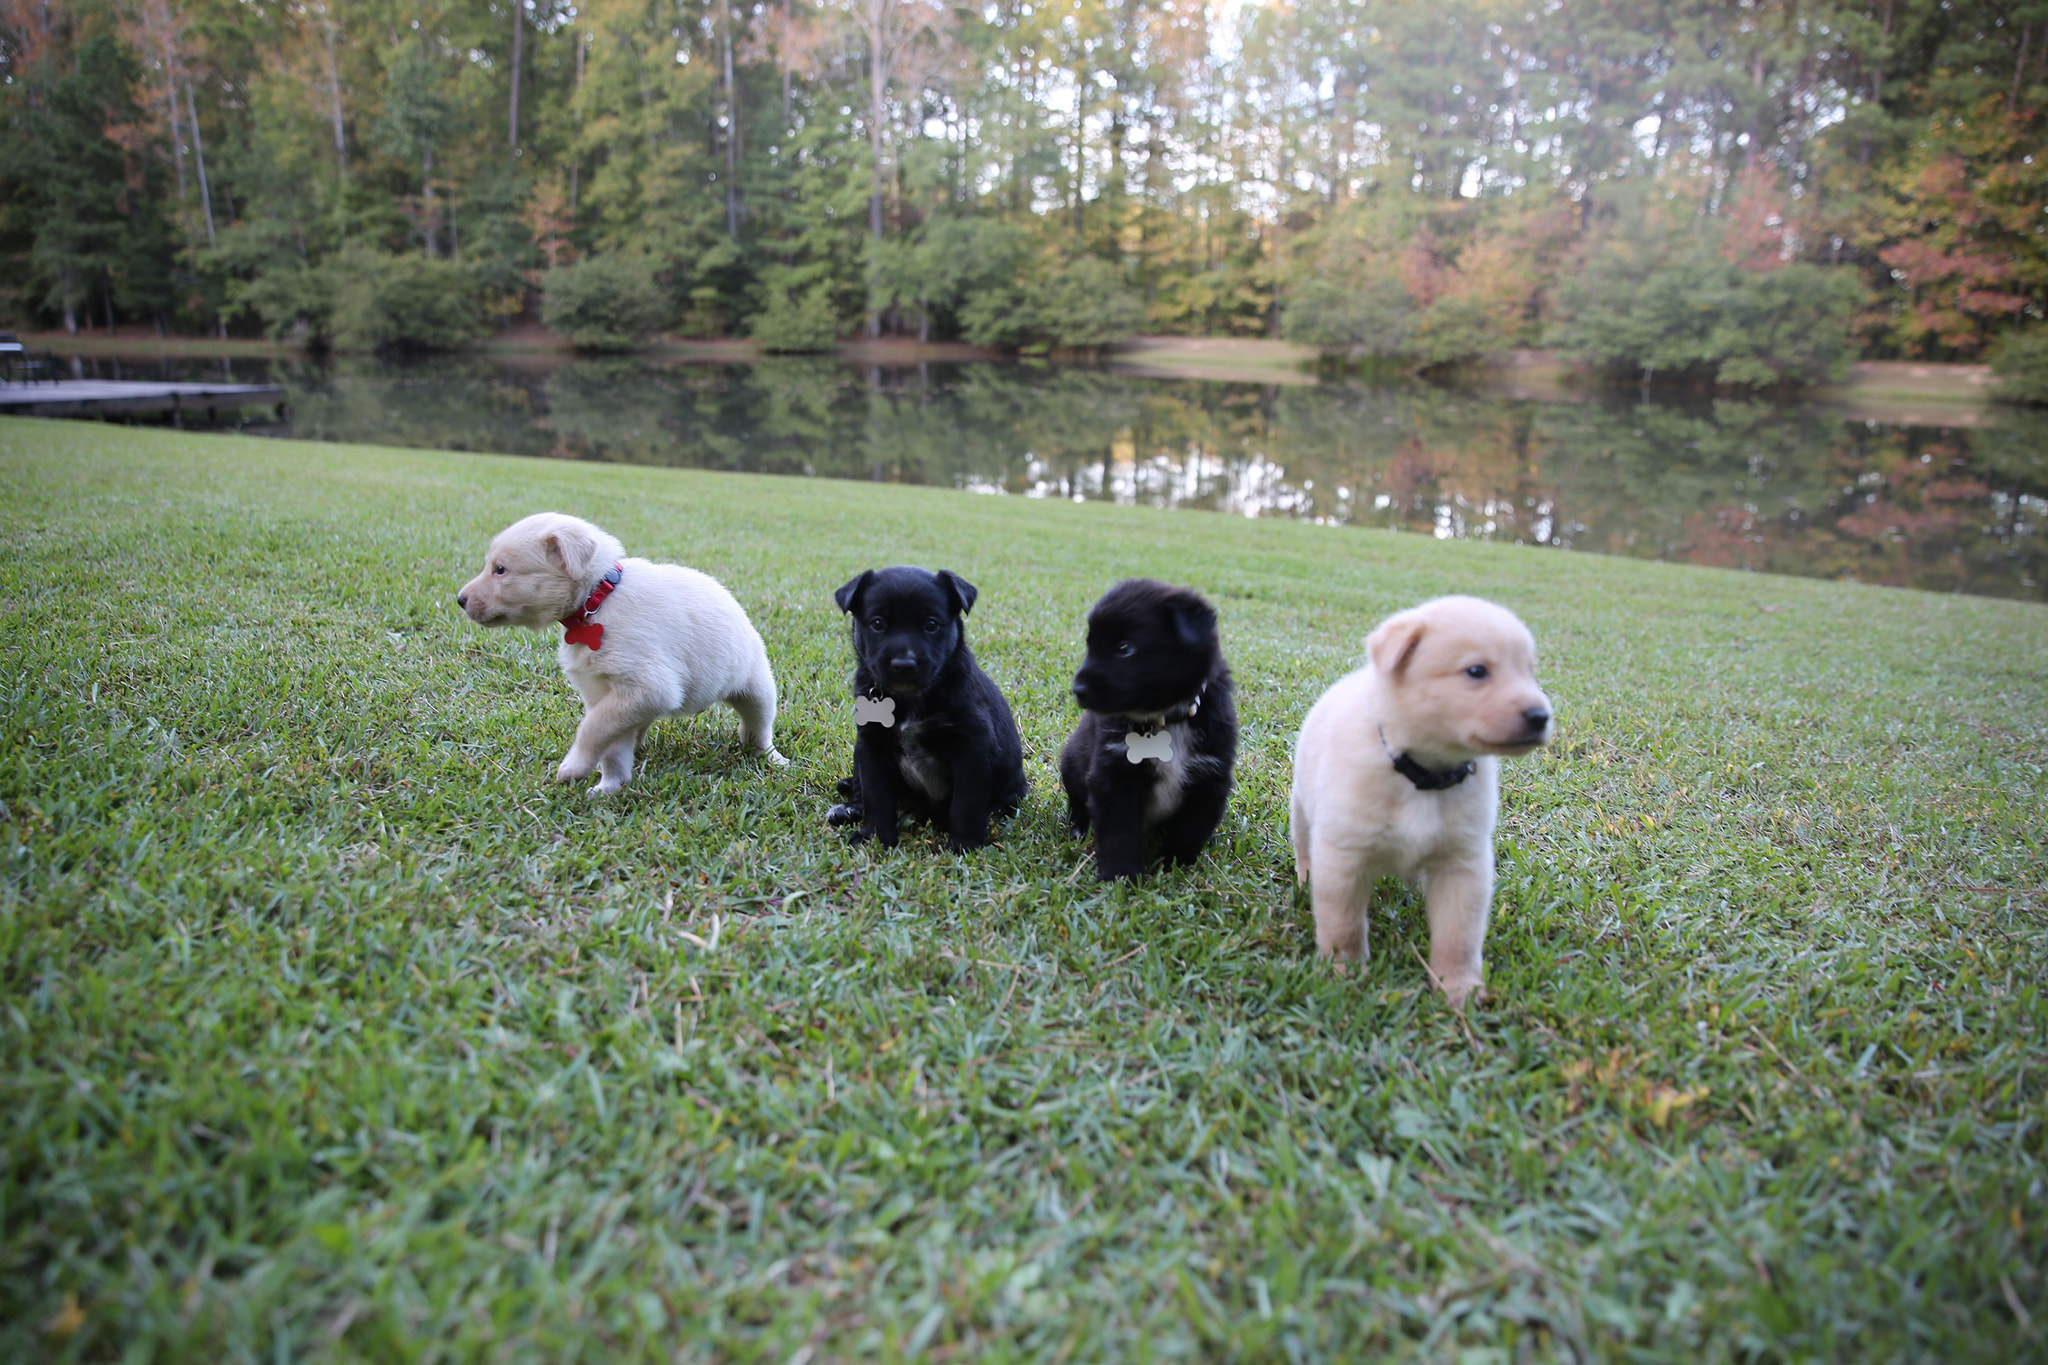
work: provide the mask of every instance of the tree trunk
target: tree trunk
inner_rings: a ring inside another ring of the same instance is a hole
[[[162,40],[164,51],[166,85],[165,92],[168,109],[167,121],[173,145],[180,219],[184,221],[189,234],[189,220],[184,218],[187,192],[187,179],[183,141],[178,129],[177,73],[178,65],[175,47],[169,23],[166,19]]]
[[[2008,114],[2016,113],[2021,92],[2024,72],[2028,58],[2028,51],[2031,34],[2031,25],[2022,25],[2020,46],[2017,56],[2013,81],[2008,103]]]
[[[1084,228],[1085,124],[1085,90],[1088,82],[1086,71],[1077,71],[1075,99],[1075,144],[1076,160],[1073,187],[1073,223],[1076,237],[1082,236]]]
[[[733,10],[729,0],[720,0],[723,72],[726,100],[727,126],[725,130],[725,157],[727,178],[725,190],[728,239],[736,241],[739,212],[737,164],[739,149],[739,114],[733,64]]]
[[[339,177],[345,181],[348,173],[344,114],[334,47],[337,27],[330,19],[325,25],[325,53],[332,108],[332,122]]]
[[[192,84],[187,79],[186,84],[186,95],[191,118],[196,167],[208,237],[209,245],[217,245],[209,183],[204,155],[203,142]]]
[[[882,238],[884,180],[883,176],[881,123],[887,75],[882,48],[881,17],[878,12],[870,29],[870,90],[869,135],[871,147],[871,191],[869,211],[871,241],[879,248]],[[879,337],[880,317],[877,299],[879,258],[875,257],[869,266],[867,334],[870,338]],[[885,0],[868,0],[871,6],[878,9]]]
[[[433,191],[433,150],[430,143],[423,150],[423,221],[426,255],[431,259],[437,256],[437,231],[436,210]]]
[[[508,128],[508,147],[516,155],[519,148],[519,110],[523,56],[523,0],[511,0],[513,21]]]
[[[576,117],[579,137],[582,123],[581,94],[583,90],[587,44],[587,37],[579,28],[576,38],[575,71]],[[577,212],[580,186],[580,160],[572,160],[570,170],[569,208],[572,216]]]

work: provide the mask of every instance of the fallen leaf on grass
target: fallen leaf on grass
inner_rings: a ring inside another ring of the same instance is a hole
[[[1650,1090],[1650,1116],[1654,1124],[1660,1129],[1668,1126],[1671,1112],[1691,1106],[1710,1094],[1710,1087],[1701,1087],[1680,1091],[1658,1084]]]
[[[86,1316],[79,1304],[75,1293],[67,1292],[59,1309],[40,1325],[44,1333],[62,1340],[67,1340],[74,1336],[86,1322]]]

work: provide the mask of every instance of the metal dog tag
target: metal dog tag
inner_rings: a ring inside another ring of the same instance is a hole
[[[857,727],[873,723],[885,728],[893,728],[895,724],[895,712],[896,700],[892,697],[872,698],[855,696],[855,718]]]
[[[1162,728],[1158,731],[1147,733],[1133,729],[1126,734],[1126,749],[1128,761],[1134,764],[1153,759],[1170,762],[1173,758],[1172,736],[1169,730]]]

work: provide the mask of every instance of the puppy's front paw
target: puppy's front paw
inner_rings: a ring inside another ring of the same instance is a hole
[[[829,807],[826,816],[828,825],[837,826],[852,824],[857,824],[861,821],[863,813],[858,805],[840,803]]]
[[[1320,947],[1317,955],[1319,960],[1328,964],[1333,974],[1341,979],[1363,972],[1365,953],[1359,949],[1346,947]]]
[[[1446,982],[1443,987],[1447,1002],[1453,1010],[1463,1012],[1469,1002],[1483,1002],[1486,998],[1486,994],[1480,981],[1475,978],[1470,980]]]
[[[790,760],[775,749],[769,748],[762,756],[771,764],[778,767],[784,767],[789,766]]]
[[[553,779],[558,783],[568,783],[578,781],[588,776],[595,768],[596,764],[580,760],[572,753],[560,762]]]

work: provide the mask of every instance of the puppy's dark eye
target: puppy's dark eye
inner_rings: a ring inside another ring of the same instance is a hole
[[[1484,664],[1474,664],[1463,670],[1466,676],[1474,680],[1485,680],[1489,675],[1489,669]]]
[[[935,617],[927,617],[924,623],[924,631],[928,634],[936,634],[940,628],[940,621]]]
[[[1135,648],[1131,641],[1125,640],[1118,643],[1115,650],[1118,657],[1125,658],[1132,657],[1135,653]]]
[[[877,615],[870,618],[867,623],[871,629],[879,633],[886,631],[887,625],[885,618]]]
[[[501,563],[494,565],[493,571],[494,575],[503,576],[507,571],[507,566]]]

